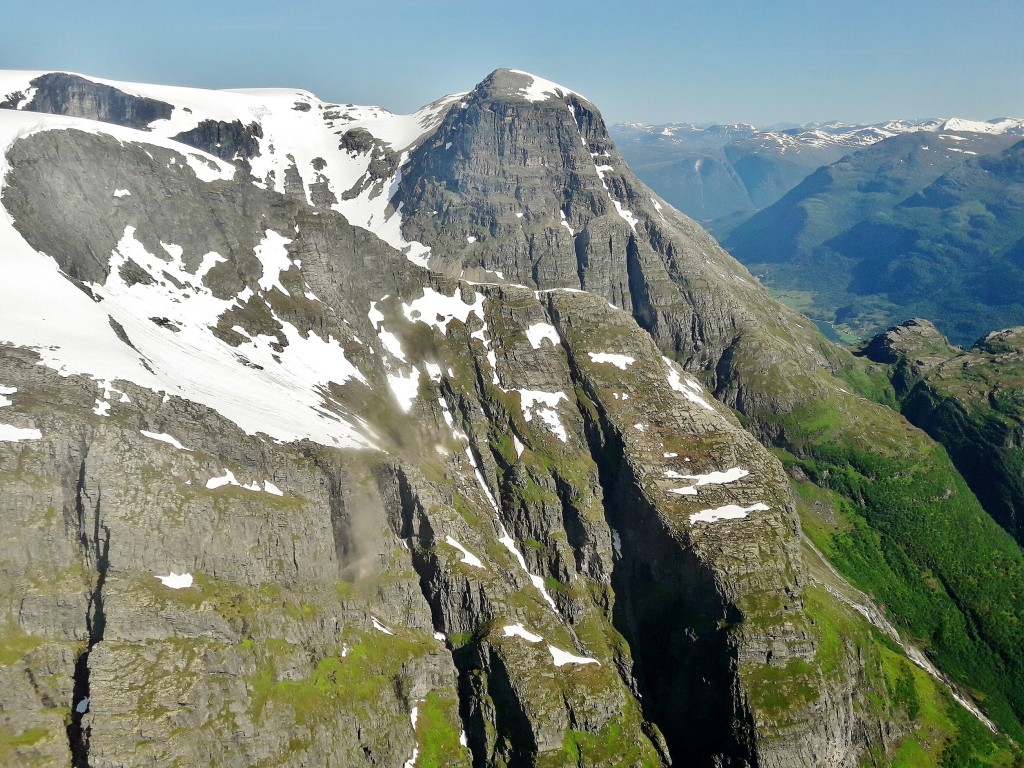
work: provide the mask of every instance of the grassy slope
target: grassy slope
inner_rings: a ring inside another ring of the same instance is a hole
[[[836,493],[846,525],[832,532],[820,546],[837,568],[856,585],[883,605],[899,627],[913,636],[947,673],[971,690],[1002,729],[1019,740],[1024,734],[1024,629],[1020,598],[1024,593],[1024,560],[1018,547],[982,509],[940,446],[881,406],[866,399],[836,395],[773,418],[781,432],[782,457],[793,474],[803,476]],[[879,399],[892,398],[885,382],[852,368],[847,383]]]

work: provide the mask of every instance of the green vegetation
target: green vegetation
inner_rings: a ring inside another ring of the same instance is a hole
[[[572,729],[566,731],[561,752],[539,759],[537,766],[564,766],[567,758],[574,765],[593,765],[638,766],[654,768],[662,764],[651,744],[645,739],[641,740],[640,717],[633,704],[627,706],[626,710],[604,724],[597,733]]]
[[[266,640],[257,650],[257,670],[251,685],[254,711],[258,717],[269,700],[286,704],[292,708],[299,723],[307,724],[334,717],[339,709],[374,711],[384,698],[393,698],[405,685],[403,667],[410,659],[430,651],[436,645],[426,640],[384,635],[374,635],[371,642],[364,642],[362,638],[354,639],[345,657],[334,656],[321,659],[308,677],[298,680],[278,680],[275,659],[287,654],[290,649],[277,647],[282,641]]]
[[[1021,722],[1024,711],[1024,629],[1020,596],[1024,595],[1024,561],[1018,548],[984,513],[938,447],[929,457],[885,457],[858,448],[819,444],[795,464],[812,480],[841,494],[837,506],[850,528],[833,532],[828,540],[819,542],[834,564],[860,588],[874,595],[912,636],[922,643],[943,669],[983,697],[986,711],[1015,738],[1024,735]]]
[[[992,329],[1024,322],[1024,266],[1021,245],[1024,227],[1024,144],[1007,147],[1014,138],[963,134],[959,136],[909,134],[888,139],[851,154],[831,166],[819,168],[784,197],[735,227],[724,237],[723,244],[785,302],[838,332],[834,338],[850,335],[863,338],[909,317],[929,317],[957,344],[968,344]]]
[[[447,766],[465,765],[468,751],[460,743],[461,723],[458,712],[458,700],[453,690],[449,689],[431,691],[419,706],[416,732],[420,750],[417,762],[418,768],[441,768]]]
[[[45,643],[43,639],[26,633],[18,627],[9,625],[0,630],[0,666],[10,666],[16,663],[30,651]]]
[[[952,698],[945,686],[909,660],[897,644],[819,586],[811,586],[805,593],[807,611],[814,619],[814,630],[818,643],[816,663],[827,681],[843,682],[844,677],[836,664],[847,662],[851,648],[862,662],[864,674],[855,691],[872,714],[888,724],[896,736],[903,734],[890,757],[872,752],[876,764],[889,764],[902,768],[922,768],[944,765],[944,753],[954,745],[974,760],[972,766],[1014,766],[1022,757],[1016,747],[1004,736],[992,734]],[[852,512],[842,497],[807,482],[795,483],[802,526],[820,546],[830,544],[831,537],[850,529]],[[812,570],[823,567],[814,553],[808,552],[807,557]],[[827,582],[833,577],[825,570],[818,576]]]

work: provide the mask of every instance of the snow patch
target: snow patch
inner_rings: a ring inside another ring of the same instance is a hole
[[[116,189],[113,194],[113,196],[119,198],[125,197],[131,195],[130,191],[126,189]]]
[[[186,572],[181,574],[171,572],[166,576],[162,576],[156,575],[156,578],[160,580],[163,585],[171,589],[180,589],[192,587],[193,582],[193,578],[191,574]]]
[[[533,390],[521,389],[517,390],[508,390],[519,392],[521,399],[521,407],[525,421],[530,422],[536,414],[563,443],[567,442],[567,432],[560,420],[556,410],[558,403],[562,400],[568,401],[567,395],[563,392],[549,392]]]
[[[513,440],[514,448],[516,451],[517,457],[521,457],[525,448],[524,444],[522,443],[516,435],[513,435]]]
[[[425,287],[423,296],[409,303],[402,303],[403,315],[410,321],[421,322],[436,328],[444,335],[447,331],[447,326],[454,318],[466,323],[470,314],[476,314],[479,319],[484,320],[483,306],[485,297],[481,294],[475,294],[475,301],[468,303],[462,300],[458,290],[451,296],[440,293],[429,287]]]
[[[262,241],[255,247],[254,252],[263,267],[263,273],[258,282],[259,286],[264,292],[268,292],[275,287],[285,294],[290,296],[289,292],[280,281],[281,274],[293,266],[285,246],[293,241],[272,230],[266,229]]]
[[[680,373],[670,359],[663,357],[663,361],[668,369],[667,378],[670,387],[675,391],[680,393],[688,400],[713,413],[715,409],[702,397],[702,391],[699,385],[688,380],[684,382]]]
[[[593,658],[577,656],[567,652],[549,644],[548,649],[551,654],[554,663],[557,668],[569,664],[575,664],[579,665],[594,664],[600,666],[600,662]]]
[[[144,430],[140,430],[140,433],[145,437],[168,444],[179,450],[187,450],[179,441],[169,434],[163,433],[157,433]]]
[[[763,503],[759,502],[747,507],[743,507],[733,504],[727,505],[713,509],[707,509],[690,515],[690,524],[700,522],[712,523],[720,520],[737,519],[746,518],[750,512],[757,511],[766,511],[771,508]]]
[[[460,561],[476,568],[487,569],[480,559],[468,551],[464,546],[448,534],[445,538],[445,542],[461,552],[463,556]]]
[[[547,590],[543,579],[539,576],[531,573],[528,568],[524,557],[514,541],[499,520],[500,531],[499,542],[514,556],[519,563],[523,571],[527,574],[529,579],[542,595],[545,600],[553,610],[557,611],[556,605],[553,599]]]
[[[373,628],[387,635],[395,635],[394,631],[385,625],[378,619],[374,616],[371,615],[371,621]]]
[[[590,359],[596,363],[606,363],[611,364],[624,371],[627,367],[635,362],[635,358],[623,354],[607,353],[602,353],[588,352]]]
[[[516,624],[508,625],[503,626],[503,632],[506,637],[519,637],[531,643],[536,643],[542,641],[542,637],[526,630],[520,622]]]
[[[18,442],[41,439],[42,435],[40,429],[28,428],[21,428],[5,424],[0,424],[0,442]]]
[[[549,340],[553,346],[557,348],[561,343],[560,337],[554,326],[544,322],[531,324],[526,331],[526,335],[533,349],[539,349],[541,345],[541,341],[545,339]]]
[[[530,78],[530,82],[521,88],[521,95],[524,99],[534,102],[545,101],[552,97],[563,98],[568,95],[575,95],[582,99],[587,100],[582,95],[556,83],[521,70],[511,69],[511,72]]]
[[[394,373],[387,373],[388,384],[400,407],[406,414],[410,411],[417,396],[421,371],[414,368],[405,376]]]

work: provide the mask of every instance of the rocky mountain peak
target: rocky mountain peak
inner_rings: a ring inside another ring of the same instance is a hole
[[[588,101],[577,92],[539,76],[517,69],[500,68],[489,74],[472,92],[490,100],[510,99],[525,100],[535,103],[561,99],[573,98],[584,101]]]

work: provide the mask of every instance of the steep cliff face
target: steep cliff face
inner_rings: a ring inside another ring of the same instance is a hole
[[[488,275],[487,269],[535,288],[558,285],[593,291],[629,312],[660,348],[708,386],[717,399],[738,410],[746,428],[779,451],[796,471],[843,495],[856,513],[846,524],[865,532],[862,551],[836,562],[863,589],[884,600],[900,624],[907,626],[964,685],[986,693],[986,707],[1013,733],[1024,723],[1019,624],[983,618],[984,628],[975,633],[976,616],[993,617],[992,598],[967,574],[988,567],[992,551],[999,551],[1000,595],[1014,594],[1024,582],[1024,557],[982,521],[982,508],[936,443],[877,401],[885,387],[845,351],[828,344],[809,322],[772,301],[761,286],[692,222],[669,208],[631,174],[610,144],[596,109],[579,94],[524,73],[500,69],[448,110],[435,132],[411,153],[391,205],[401,211],[404,235],[430,248],[430,265],[453,274]],[[947,556],[958,547],[950,532],[965,526],[978,536],[955,557]],[[834,530],[833,553],[852,547],[841,527]],[[995,599],[1016,616],[1012,600]],[[943,592],[933,590],[936,577],[946,586]],[[999,672],[1009,658],[1013,673]]]
[[[749,344],[775,351],[772,365],[795,376],[809,358],[827,366],[832,351],[809,331],[783,329],[789,317],[693,224],[651,198],[616,159],[590,102],[516,73],[498,72],[468,96],[436,102],[409,119],[319,103],[305,94],[227,95],[222,113],[176,104],[168,125],[143,133],[79,119],[0,110],[4,139],[0,265],[6,275],[0,354],[0,452],[8,533],[0,543],[3,636],[0,758],[39,765],[607,765],[853,766],[889,738],[877,712],[854,691],[864,670],[855,646],[827,633],[805,606],[805,571],[789,482],[778,461],[658,345],[667,345],[735,404],[784,407],[732,377]],[[208,155],[171,138],[209,141],[209,121],[246,126],[262,114],[235,155]],[[805,358],[785,355],[806,335]]]

